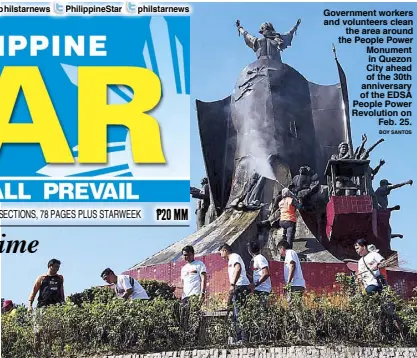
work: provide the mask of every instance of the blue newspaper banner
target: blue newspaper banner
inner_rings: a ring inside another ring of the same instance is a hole
[[[147,180],[87,180],[83,179],[79,180],[44,180],[18,180],[2,181],[0,184],[0,200],[4,202],[118,202],[189,202],[189,181],[183,180],[169,180],[165,181]]]
[[[188,16],[98,16],[92,17],[64,16],[42,16],[8,17],[0,17],[0,162],[0,202],[15,201],[41,202],[46,201],[78,201],[97,202],[102,201],[189,202],[190,139],[190,45],[190,20]],[[82,190],[84,197],[71,199],[70,184],[74,190]],[[58,192],[46,198],[51,183],[56,183]],[[120,188],[130,189],[133,196],[120,195]],[[100,190],[112,191],[111,185],[117,193],[105,197]],[[104,81],[103,76],[112,82],[100,87],[96,82]],[[19,186],[25,193],[18,196]],[[105,185],[97,189],[97,183]]]

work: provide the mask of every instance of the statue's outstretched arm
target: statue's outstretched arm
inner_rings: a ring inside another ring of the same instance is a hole
[[[203,189],[200,189],[193,187],[190,188],[190,193],[193,198],[200,199],[208,199],[209,197],[209,188],[207,184]]]
[[[413,183],[413,179],[412,181],[411,179],[406,182],[400,183],[401,184],[390,185],[389,184],[388,189],[391,190],[399,188],[408,184],[408,185],[412,185]]]
[[[284,34],[276,34],[278,35],[276,39],[277,40],[278,40],[280,50],[282,51],[286,49],[287,47],[291,46],[293,37],[297,30],[300,23],[301,23],[301,19],[298,19],[298,20],[295,26],[288,32]]]
[[[289,32],[289,34],[293,35],[297,30],[299,25],[300,25],[301,21],[301,19],[298,19],[296,24]]]
[[[238,29],[239,35],[242,35],[244,38],[246,45],[256,51],[257,38],[254,36],[250,34],[240,25],[240,21],[238,19],[236,22],[236,25]]]
[[[365,144],[367,140],[367,138],[366,134],[363,134],[362,137],[362,142],[360,146],[355,150],[354,159],[361,159],[361,155],[364,149]]]
[[[382,137],[381,139],[380,139],[365,151],[366,152],[362,154],[360,159],[362,159],[364,160],[368,158],[370,153],[373,149],[375,149],[376,146],[385,141],[384,140]]]
[[[385,163],[385,162],[382,158],[379,163],[376,167],[376,168],[373,169],[371,173],[371,180],[373,180],[375,176],[376,176],[380,169]]]

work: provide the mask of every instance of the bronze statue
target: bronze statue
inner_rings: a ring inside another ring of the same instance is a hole
[[[260,175],[255,171],[250,178],[250,179],[245,182],[243,191],[241,195],[232,201],[231,207],[237,210],[255,210],[260,209],[261,205],[261,198],[266,178]]]
[[[284,50],[291,45],[293,37],[296,32],[298,27],[301,22],[299,18],[296,24],[289,32],[283,34],[277,33],[273,27],[272,23],[268,22],[263,23],[260,28],[259,33],[263,35],[263,38],[258,38],[248,33],[241,25],[239,20],[235,21],[237,26],[239,35],[243,35],[246,44],[255,51],[258,59],[272,59],[281,60],[280,52]]]
[[[356,159],[360,159],[360,155],[364,152],[364,147],[367,140],[367,138],[366,134],[363,134],[362,137],[362,141],[360,146],[356,148],[355,152],[354,153],[354,158]]]
[[[363,134],[362,137],[362,142],[360,146],[356,149],[354,155],[354,159],[363,160],[367,160],[369,157],[370,152],[378,145],[383,142],[384,142],[384,139],[382,138],[380,139],[370,147],[369,147],[366,151],[364,147],[367,140],[367,138],[366,134]]]
[[[344,195],[348,196],[352,195],[356,195],[356,190],[352,190],[355,186],[351,178],[344,176],[336,176],[336,186],[334,190],[336,196],[340,196]],[[338,147],[339,152],[331,156],[330,160],[334,160],[353,159],[350,153],[350,145],[346,142],[341,142]]]
[[[378,204],[376,196],[372,186],[372,181],[381,168],[385,163],[385,162],[382,158],[378,165],[374,169],[370,166],[367,167],[365,173],[366,186],[368,190],[368,195],[372,196],[373,204],[373,208],[378,208]],[[380,139],[366,150],[365,149],[365,145],[367,141],[367,137],[365,133],[362,136],[362,141],[360,146],[356,148],[353,158],[356,160],[368,160],[370,153],[374,150],[376,146],[385,141],[383,138]]]
[[[347,159],[352,159],[349,153],[349,144],[346,142],[341,142],[338,147],[339,153],[337,154],[333,154],[330,159],[332,160]]]
[[[274,180],[273,178],[274,174],[272,170],[275,161],[279,156],[276,154],[271,154],[265,159],[257,158],[252,155],[246,155],[235,159],[238,163],[235,175],[235,181],[232,185],[237,185],[243,189],[231,199],[229,206],[237,210],[258,210],[264,205],[262,202],[264,189],[267,178]],[[241,176],[241,175],[247,173],[252,173],[249,179],[244,179],[245,175]],[[269,174],[267,168],[268,166],[271,171]]]
[[[399,188],[408,184],[411,185],[413,184],[413,180],[409,180],[405,182],[398,184],[394,185],[390,183],[387,179],[380,180],[380,184],[379,188],[375,191],[376,199],[377,197],[378,207],[380,209],[387,209],[388,207],[388,196],[393,189]]]
[[[303,205],[305,207],[312,195],[318,192],[320,185],[319,178],[318,174],[313,171],[309,166],[301,166],[299,170],[299,174],[294,177],[290,186],[289,189],[296,195]]]
[[[203,227],[205,223],[205,217],[210,205],[210,194],[208,180],[206,177],[201,180],[201,189],[193,187],[190,188],[190,193],[194,199],[195,198],[199,199],[197,206],[196,212],[197,218],[197,230]]]
[[[259,228],[260,227],[275,228],[279,228],[280,212],[279,204],[282,199],[283,199],[282,192],[281,190],[273,199],[270,205],[269,210],[269,215],[267,219],[262,221],[257,224]]]
[[[368,166],[365,179],[367,182],[368,193],[372,198],[373,204],[373,206],[376,210],[378,207],[378,203],[377,198],[373,189],[372,182],[375,177],[375,176],[379,171],[381,167],[385,164],[385,160],[381,159],[378,165],[373,169],[369,166]]]
[[[385,164],[385,160],[381,159],[380,160],[380,161],[378,165],[373,169],[371,167],[371,173],[370,177],[371,181],[373,180],[375,176],[379,171],[381,167]]]

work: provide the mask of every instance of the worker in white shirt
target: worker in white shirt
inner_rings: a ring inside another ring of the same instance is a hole
[[[183,283],[183,287],[182,300],[187,301],[192,296],[199,296],[203,302],[206,292],[207,276],[207,272],[205,264],[199,260],[195,260],[195,254],[193,246],[189,245],[182,248],[182,255],[186,263],[181,269],[181,279]]]
[[[290,248],[290,244],[285,240],[283,240],[278,243],[278,249],[281,257],[285,257],[284,264],[284,278],[286,287],[287,295],[287,300],[290,301],[294,295],[302,296],[305,289],[305,282],[299,258],[296,252]]]
[[[231,246],[227,244],[223,244],[219,249],[222,258],[228,261],[228,273],[230,285],[229,292],[229,304],[233,304],[233,320],[235,324],[236,343],[240,343],[247,340],[247,335],[241,328],[238,323],[238,316],[241,307],[245,305],[247,297],[250,293],[250,283],[247,277],[244,263],[240,255],[233,253]]]
[[[260,252],[260,247],[259,243],[255,241],[251,241],[248,245],[248,252],[252,257],[251,266],[253,275],[252,276],[254,287],[254,292],[260,299],[263,306],[266,307],[267,299],[272,290],[271,277],[270,279],[269,265],[268,261]]]

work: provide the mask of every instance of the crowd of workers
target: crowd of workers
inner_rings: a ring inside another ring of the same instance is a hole
[[[272,291],[271,275],[268,260],[261,253],[261,249],[258,242],[253,241],[248,244],[248,251],[252,257],[250,264],[246,266],[241,256],[233,251],[231,246],[226,243],[219,248],[219,252],[222,258],[227,261],[229,289],[228,303],[232,310],[232,316],[236,330],[236,342],[241,342],[247,339],[238,324],[239,311],[251,292],[258,296],[262,305],[266,307],[268,297]],[[362,239],[356,241],[354,248],[360,257],[356,276],[368,295],[381,292],[386,283],[379,270],[384,260],[373,245],[368,246],[366,240]],[[187,305],[191,297],[196,296],[205,301],[208,278],[206,266],[202,261],[196,260],[193,246],[188,245],[182,249],[182,254],[185,264],[181,269],[182,293],[181,301],[182,305]],[[58,259],[53,259],[48,262],[48,271],[37,278],[29,298],[28,310],[32,310],[34,299],[38,295],[37,308],[65,302],[63,276],[58,274],[61,263]],[[290,304],[295,296],[301,296],[305,290],[306,284],[298,255],[290,246],[287,240],[281,240],[277,245],[280,256],[284,259],[283,264],[286,298]],[[101,274],[101,278],[108,284],[113,286],[117,297],[124,299],[137,299],[148,300],[149,296],[139,282],[128,275],[116,275],[110,268],[106,268]],[[14,314],[14,306],[12,301],[4,300],[3,307],[3,314]],[[247,271],[247,266],[251,268]]]

